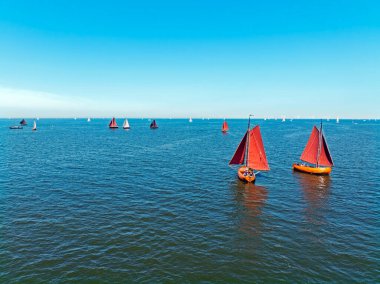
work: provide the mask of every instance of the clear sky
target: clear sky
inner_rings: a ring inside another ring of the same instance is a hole
[[[259,1],[162,0],[156,1],[37,0],[33,1],[0,0],[0,117],[16,116],[61,117],[83,116],[100,117],[118,116],[141,117],[245,117],[251,112],[259,117],[331,117],[380,118],[380,1],[357,0]]]

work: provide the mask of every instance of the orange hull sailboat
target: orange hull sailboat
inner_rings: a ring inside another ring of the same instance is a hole
[[[307,173],[312,174],[322,175],[326,175],[330,174],[332,170],[333,162],[326,140],[322,131],[322,120],[321,122],[320,130],[315,126],[314,126],[311,134],[307,144],[300,158],[301,160],[312,165],[310,165],[297,163],[293,164],[293,170]]]
[[[117,129],[118,127],[117,123],[116,122],[115,118],[112,118],[111,122],[109,124],[109,128],[113,129]]]
[[[255,170],[258,171],[270,171],[266,156],[259,125],[256,126],[252,129],[250,129],[250,114],[248,125],[248,129],[245,134],[228,165],[245,165],[238,169],[238,176],[240,180],[247,182],[255,182],[256,176]]]
[[[222,127],[222,131],[223,133],[227,133],[229,129],[227,122],[224,120]]]

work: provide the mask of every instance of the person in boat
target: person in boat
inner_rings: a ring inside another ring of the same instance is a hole
[[[253,175],[253,170],[250,168],[245,170],[243,175],[245,176],[249,176],[252,177]]]

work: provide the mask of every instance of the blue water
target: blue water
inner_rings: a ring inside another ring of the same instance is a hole
[[[0,283],[28,282],[102,282],[106,283],[155,282],[261,282],[318,283],[322,282],[359,283],[379,283],[380,252],[379,215],[380,179],[380,122],[343,120],[338,124],[334,121],[324,122],[324,131],[336,166],[330,177],[320,177],[292,172],[291,166],[299,157],[316,121],[309,120],[279,121],[254,120],[260,124],[271,172],[259,174],[255,185],[242,183],[236,179],[236,169],[228,168],[228,162],[246,129],[247,120],[228,120],[231,132],[224,136],[220,131],[222,120],[157,120],[160,129],[150,130],[148,120],[130,119],[131,131],[107,129],[108,120],[94,119],[89,123],[82,119],[42,119],[38,121],[38,132],[32,132],[30,125],[21,130],[8,130],[9,126],[19,121],[2,119],[0,123]]]

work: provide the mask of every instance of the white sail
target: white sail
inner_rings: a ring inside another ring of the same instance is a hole
[[[36,122],[35,120],[33,126],[32,130],[37,130]]]
[[[339,117],[337,117],[336,122],[337,123],[339,123]]]
[[[123,128],[125,129],[129,129],[130,128],[129,123],[127,119],[126,118],[123,124]]]
[[[89,118],[88,117],[87,122],[91,122],[91,119]]]
[[[192,118],[190,116],[189,122],[191,123],[192,122]]]

